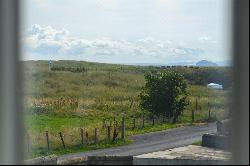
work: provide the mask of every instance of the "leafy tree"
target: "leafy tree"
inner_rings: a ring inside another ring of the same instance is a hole
[[[173,119],[173,123],[176,123],[177,120],[185,108],[189,103],[187,100],[187,84],[183,76],[182,75],[175,72],[166,72],[168,73],[149,74],[145,75],[146,83],[146,84],[139,96],[141,100],[140,104],[143,110],[150,112],[152,115],[165,116]]]

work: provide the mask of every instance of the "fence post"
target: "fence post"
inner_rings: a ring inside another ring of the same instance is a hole
[[[63,136],[61,132],[59,132],[59,134],[64,150],[66,148],[65,145],[63,138]]]
[[[98,138],[97,134],[97,130],[99,129],[95,128],[95,132],[94,143],[97,144],[98,140],[98,139],[97,136]]]
[[[142,128],[146,127],[145,126],[145,117],[143,113],[142,118]]]
[[[81,129],[81,144],[84,145],[84,135],[83,137],[84,133],[84,131],[81,127],[80,131]]]
[[[117,141],[117,138],[119,133],[118,130],[117,132],[118,128],[117,129],[118,125],[117,121],[115,121],[114,130],[113,138],[113,142]]]
[[[116,123],[114,127],[113,137],[113,141],[114,143],[117,139],[118,134],[117,129],[117,120]]]
[[[165,119],[163,114],[162,119],[162,123],[165,123]]]
[[[208,119],[210,122],[211,118],[211,114],[210,103],[208,101]]]
[[[156,125],[155,124],[155,119],[153,115],[152,120],[152,126]]]
[[[121,137],[124,142],[125,142],[125,115],[123,112],[122,119],[122,126]]]
[[[111,136],[111,126],[108,126],[107,129],[108,139],[110,142]]]
[[[211,119],[211,110],[209,108],[209,122]]]
[[[47,148],[49,152],[50,150],[49,137],[48,131],[46,131],[46,136]]]
[[[133,131],[136,127],[136,120],[137,119],[133,118]]]
[[[194,110],[192,108],[192,123],[194,123]]]
[[[198,99],[196,97],[195,106],[195,111],[198,111]],[[192,124],[194,121],[194,110],[192,110]]]
[[[198,108],[198,99],[196,97],[195,109],[197,112]]]
[[[86,142],[88,145],[89,139],[89,135],[87,131],[86,132],[85,134],[86,138]]]

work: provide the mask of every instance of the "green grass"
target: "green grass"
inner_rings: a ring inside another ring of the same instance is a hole
[[[202,145],[202,141],[195,141],[197,142],[193,142],[192,145],[201,146]]]
[[[210,90],[206,86],[189,84],[188,88],[190,104],[179,118],[177,124],[173,124],[166,122],[161,124],[159,119],[153,127],[151,121],[146,121],[145,128],[141,128],[142,120],[141,121],[142,112],[139,106],[139,94],[145,83],[144,74],[151,71],[156,71],[163,72],[169,70],[175,70],[181,73],[191,73],[198,70],[227,70],[218,68],[208,69],[210,68],[195,69],[189,68],[165,69],[153,67],[146,67],[104,64],[70,61],[57,61],[52,63],[57,66],[63,66],[67,69],[74,68],[85,68],[86,72],[56,71],[49,71],[48,62],[44,61],[29,61],[24,63],[24,71],[25,83],[24,92],[25,121],[26,129],[30,136],[30,141],[32,145],[32,152],[27,156],[31,157],[43,155],[47,155],[45,136],[45,131],[49,132],[51,144],[53,148],[49,154],[62,154],[108,147],[126,144],[122,142],[116,144],[105,142],[106,136],[106,129],[101,127],[104,119],[107,124],[113,123],[114,116],[120,125],[122,113],[126,113],[127,136],[132,135],[164,130],[178,127],[186,125],[194,125],[201,123],[207,122],[208,116],[208,103],[209,101],[211,112],[211,121],[225,118],[228,114],[228,102],[227,97],[231,93],[227,90]],[[80,136],[80,127],[89,133],[91,139],[93,139],[94,127],[99,129],[100,144],[96,145],[92,145],[83,148],[79,148]],[[60,147],[61,145],[58,133],[63,132],[67,149],[63,151]],[[195,110],[195,123],[191,124],[191,113],[195,106],[196,98],[198,102],[198,110]],[[136,117],[136,128],[132,129],[133,117]]]
[[[128,139],[125,142],[121,140],[116,140],[118,141],[114,143],[106,141],[102,141],[97,144],[76,145],[70,146],[66,146],[66,148],[65,149],[59,145],[51,150],[49,152],[48,149],[45,147],[34,147],[32,148],[30,153],[26,153],[25,156],[25,158],[29,159],[38,157],[42,156],[57,155],[71,154],[81,152],[92,151],[90,150],[104,149],[114,147],[127,145],[131,143],[132,141]]]

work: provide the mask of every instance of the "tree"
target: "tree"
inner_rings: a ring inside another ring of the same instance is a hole
[[[175,72],[166,72],[168,73],[150,74],[145,75],[146,84],[139,96],[141,100],[140,101],[140,105],[142,109],[149,112],[153,115],[165,116],[173,119],[173,123],[176,123],[177,120],[185,108],[189,103],[187,100],[187,84],[183,76],[182,75]]]

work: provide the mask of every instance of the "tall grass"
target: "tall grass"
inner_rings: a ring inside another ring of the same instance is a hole
[[[132,130],[132,121],[135,116],[137,119],[137,126],[141,125],[142,110],[139,106],[140,101],[138,96],[145,83],[144,74],[153,70],[163,72],[170,69],[147,67],[117,65],[70,61],[57,61],[52,64],[56,66],[62,66],[66,69],[75,68],[84,69],[84,72],[73,72],[65,70],[58,70],[50,71],[47,61],[29,61],[24,63],[24,75],[25,79],[24,96],[24,103],[26,115],[25,117],[26,131],[30,134],[35,153],[40,155],[45,153],[44,148],[46,144],[44,140],[44,135],[45,131],[49,131],[54,149],[58,149],[61,145],[58,136],[59,131],[65,133],[65,141],[71,149],[80,142],[79,129],[82,128],[90,132],[90,137],[93,137],[92,132],[96,127],[100,129],[104,120],[108,123],[115,118],[120,121],[122,113],[126,113],[126,123],[130,129],[126,132],[129,135],[161,130],[176,127],[182,124],[187,124],[191,123],[191,116],[192,110],[196,109],[196,99],[198,102],[198,108],[195,112],[195,122],[206,122],[208,115],[208,108],[211,112],[212,120],[224,119],[228,114],[228,98],[229,92],[222,90],[215,90],[209,89],[205,86],[190,84],[188,90],[190,104],[178,120],[178,124],[174,125],[167,123],[159,123],[152,126],[152,121],[147,119],[145,128],[138,127]],[[182,72],[189,72],[200,69],[180,68],[175,70]],[[105,134],[105,130],[100,130],[100,138],[104,140]]]

